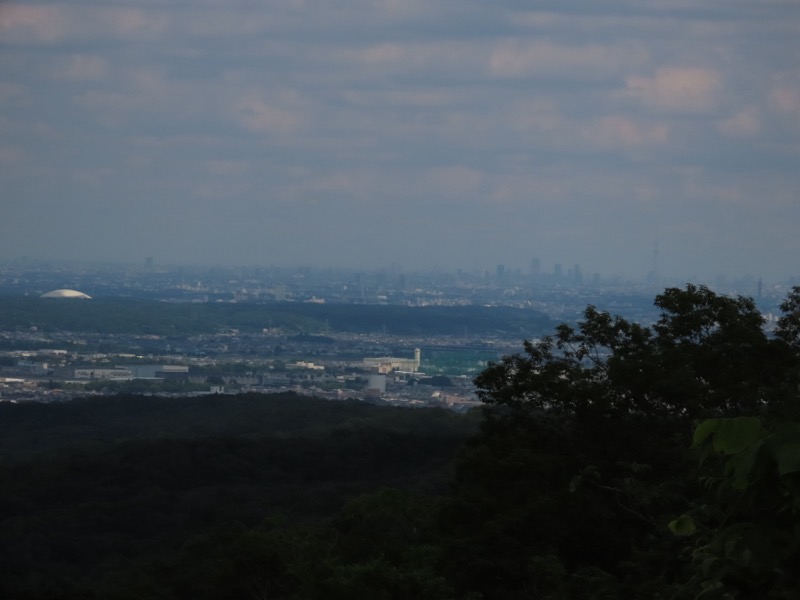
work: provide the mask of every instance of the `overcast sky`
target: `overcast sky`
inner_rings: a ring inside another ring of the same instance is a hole
[[[652,268],[655,243],[664,276],[753,275],[771,279],[800,276],[800,2],[796,0],[187,0],[72,0],[63,2],[3,1],[0,5],[0,261],[24,257],[166,263],[431,268],[525,268],[538,256],[544,270],[579,263],[584,273],[643,275]]]

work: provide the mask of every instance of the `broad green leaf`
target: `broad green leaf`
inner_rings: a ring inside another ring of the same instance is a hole
[[[693,447],[697,447],[706,441],[710,435],[712,435],[717,429],[720,423],[720,419],[706,419],[697,426],[694,432],[693,439]]]
[[[730,458],[727,469],[732,471],[733,480],[731,485],[735,489],[741,490],[746,489],[750,480],[750,475],[753,469],[759,454],[763,446],[763,442],[759,442],[745,449],[746,450]]]
[[[673,534],[680,537],[684,537],[689,536],[695,533],[696,527],[693,518],[689,515],[684,514],[669,523],[668,527]]]
[[[777,466],[779,474],[783,476],[794,473],[800,472],[800,439],[796,440],[790,440],[773,446],[773,453]]]
[[[761,430],[761,421],[756,417],[737,417],[722,420],[714,434],[714,448],[716,452],[731,455],[742,451],[756,442],[760,436]]]

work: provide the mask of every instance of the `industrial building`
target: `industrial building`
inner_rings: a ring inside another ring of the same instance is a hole
[[[380,357],[364,358],[363,361],[365,368],[377,371],[379,373],[389,373],[394,371],[415,372],[419,371],[421,356],[421,350],[417,347],[414,352],[414,358]]]

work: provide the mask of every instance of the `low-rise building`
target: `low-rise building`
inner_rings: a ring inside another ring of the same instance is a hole
[[[417,347],[414,352],[414,358],[380,357],[371,357],[363,359],[363,363],[366,368],[377,371],[379,373],[389,373],[394,371],[417,372],[420,366],[421,354],[421,350]]]

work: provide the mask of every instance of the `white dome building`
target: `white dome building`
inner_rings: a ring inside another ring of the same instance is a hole
[[[68,289],[58,289],[42,294],[39,298],[68,298],[91,299],[91,296],[76,290]]]

